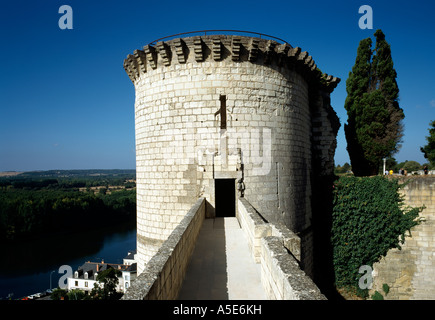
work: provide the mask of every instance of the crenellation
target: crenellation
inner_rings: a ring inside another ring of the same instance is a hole
[[[174,40],[174,44],[175,50],[177,57],[179,63],[182,64],[186,63],[186,50],[187,50],[185,42],[182,39],[178,38]]]
[[[279,44],[272,40],[235,36],[228,36],[224,37],[214,36],[198,36],[191,38],[171,40],[167,42],[159,42],[155,47],[149,45],[145,46],[143,52],[138,50],[136,60],[127,58],[124,63],[124,67],[133,83],[138,79],[137,72],[144,73],[147,71],[147,63],[152,69],[157,69],[159,57],[163,66],[169,67],[174,61],[171,60],[172,53],[177,55],[177,63],[174,70],[179,70],[180,64],[188,63],[189,51],[194,54],[193,59],[197,62],[206,62],[210,59],[217,62],[224,63],[227,57],[223,48],[229,46],[227,50],[230,54],[229,58],[234,61],[259,61],[260,55],[264,64],[268,65],[274,62],[276,66],[282,66],[286,65],[290,68],[296,61],[304,77],[310,80],[311,78],[318,79],[322,76],[312,58],[307,52],[302,52],[299,47],[293,48],[287,44]],[[333,89],[340,79],[322,77],[325,79],[327,88],[331,84]],[[249,73],[253,72],[252,67],[245,70]],[[246,54],[242,52],[246,46]],[[144,60],[144,54],[146,58],[147,62],[146,64]],[[191,49],[187,48],[192,45]]]
[[[195,61],[197,62],[201,62],[204,60],[203,43],[202,38],[199,36],[195,37],[194,38],[194,45]]]
[[[216,37],[217,38],[213,38],[212,43],[212,50],[213,58],[216,62],[217,61],[221,60],[222,56],[222,46],[220,38]]]
[[[163,63],[165,66],[169,66],[171,63],[171,57],[172,55],[170,49],[166,43],[162,41],[156,44],[156,48],[163,61]]]
[[[265,65],[270,65],[275,55],[275,52],[276,42],[269,40],[267,43],[266,48],[264,54],[264,61]]]
[[[149,65],[150,63],[151,68],[156,69],[157,67],[157,53],[154,47],[150,46],[151,45],[147,45],[145,46],[144,47],[144,51],[146,55]]]
[[[305,63],[305,59],[309,56],[308,52],[304,51],[302,53],[301,51],[297,57],[297,60],[301,61]]]
[[[305,63],[312,72],[312,69],[315,64],[314,60],[313,60],[312,56],[308,56],[305,60]]]
[[[257,60],[259,51],[259,39],[256,38],[252,38],[249,45],[249,55],[248,60],[251,62],[253,62]]]
[[[282,44],[278,46],[277,47],[277,53],[284,56],[287,56],[289,51],[291,48],[291,46],[289,44],[285,43],[283,44]]]
[[[135,50],[134,53],[137,63],[139,67],[139,71],[143,73],[146,73],[146,57],[145,53],[141,50]],[[139,75],[140,74],[137,74],[137,78]]]
[[[288,62],[288,57],[287,55],[291,47],[287,44],[282,44],[278,46],[277,47],[277,65],[281,67],[282,66],[287,62]]]
[[[294,47],[296,48],[292,48],[288,51],[287,56],[293,60],[293,61],[296,60],[301,52],[301,48],[299,47]]]
[[[124,69],[126,72],[131,81],[134,83],[134,79],[135,80],[131,69],[130,66],[131,63],[129,61],[129,56],[131,55],[128,55],[126,59],[124,61],[123,65]]]
[[[241,48],[241,41],[240,37],[234,36],[232,38],[231,46],[232,60],[234,61],[238,61],[240,60]]]
[[[133,55],[129,54],[124,62],[124,68],[132,82],[134,82],[137,77],[139,77],[139,72],[137,69],[137,61],[135,60]]]

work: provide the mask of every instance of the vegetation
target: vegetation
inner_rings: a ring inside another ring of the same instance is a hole
[[[359,289],[358,282],[361,276],[358,269],[364,265],[372,266],[392,248],[401,248],[399,244],[403,244],[406,232],[419,223],[418,214],[424,208],[414,208],[404,207],[403,199],[398,192],[403,185],[399,185],[397,180],[388,179],[382,176],[368,177],[352,177],[342,176],[336,182],[334,188],[334,203],[332,223],[331,241],[333,248],[333,261],[336,285],[339,288],[349,288],[355,290],[358,295],[367,297],[369,289]]]
[[[431,168],[435,168],[435,120],[434,120],[430,122],[431,129],[430,127],[429,132],[429,136],[426,137],[427,143],[425,146],[420,148],[421,152],[423,152],[425,158],[430,162],[430,166]]]
[[[86,299],[86,293],[82,290],[78,289],[74,289],[69,291],[68,291],[66,295],[66,300],[81,300]]]
[[[405,160],[407,161],[398,164],[395,169],[397,170],[397,171],[401,169],[405,170],[410,173],[414,171],[417,171],[423,169],[423,166],[421,165],[416,161],[412,161]]]
[[[375,291],[373,295],[371,296],[372,300],[384,300],[384,296],[379,291]],[[383,283],[382,290],[386,296],[389,292],[389,288],[388,284]]]
[[[58,288],[53,290],[50,296],[51,300],[63,300],[67,299],[68,293],[68,291],[64,289]]]
[[[337,175],[350,174],[352,169],[349,163],[346,162],[343,166],[337,165],[335,168],[334,173]]]
[[[113,268],[109,268],[99,273],[97,277],[98,282],[104,285],[102,287],[96,283],[90,294],[91,299],[96,300],[118,300],[122,297],[123,293],[116,291],[116,287],[119,281],[118,276],[122,275],[121,271]]]
[[[355,64],[350,73],[346,83],[347,97],[344,105],[348,115],[348,123],[344,126],[347,143],[347,147],[353,171],[356,176],[368,176],[377,174],[383,158],[389,157],[398,151],[403,133],[402,121],[404,114],[398,103],[399,91],[396,79],[397,75],[393,65],[390,46],[385,40],[385,36],[381,30],[377,30],[374,34],[376,38],[376,44],[373,53],[371,48],[372,44],[371,38],[363,39],[359,45]]]
[[[49,233],[63,233],[76,230],[79,225],[81,231],[85,228],[95,228],[96,225],[100,226],[114,224],[121,222],[134,221],[136,212],[136,191],[134,187],[134,175],[122,176],[114,175],[84,176],[58,176],[46,173],[30,174],[0,179],[0,240],[5,241],[34,238]],[[102,185],[106,187],[117,185],[123,188],[115,192],[105,192],[79,191],[81,187],[91,186]]]
[[[416,161],[412,160],[406,160],[402,162],[398,163],[394,157],[390,157],[386,159],[386,170],[393,170],[394,173],[400,173],[400,170],[407,171],[405,172],[409,175],[418,171],[422,170],[426,166],[431,169],[435,169],[435,165],[430,165],[429,163],[425,163],[421,164]],[[353,175],[352,167],[346,162],[343,166],[337,164],[334,169],[334,174],[338,176],[347,175]],[[383,162],[379,169],[379,172],[382,172]]]
[[[391,158],[387,158],[386,165],[387,170],[393,170],[393,172],[397,173],[401,170],[406,170],[407,174],[412,174],[412,172],[415,172],[423,169],[425,165],[429,165],[427,163],[421,164],[416,161],[410,160],[406,160],[403,162],[398,163],[393,157],[389,157]]]

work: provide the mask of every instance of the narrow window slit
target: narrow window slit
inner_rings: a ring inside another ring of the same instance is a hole
[[[220,128],[222,129],[226,129],[227,125],[226,108],[226,95],[220,95],[220,115],[221,123]]]

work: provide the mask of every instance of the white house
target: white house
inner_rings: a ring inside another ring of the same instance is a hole
[[[136,264],[134,260],[134,252],[129,252],[128,256],[124,259],[123,264],[119,264],[105,263],[104,260],[100,262],[86,262],[75,271],[72,277],[67,278],[67,290],[79,289],[89,293],[94,288],[94,284],[99,282],[97,280],[98,273],[111,268],[117,269],[121,271],[121,275],[118,277],[119,281],[117,287],[117,292],[125,292],[132,282],[136,277]],[[101,282],[99,286],[102,286]]]

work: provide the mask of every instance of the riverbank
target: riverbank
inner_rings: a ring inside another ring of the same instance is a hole
[[[131,222],[115,226],[96,228],[83,232],[69,233],[68,235],[60,236],[48,235],[33,241],[17,243],[10,245],[1,244],[2,256],[2,262],[0,266],[0,299],[6,299],[8,294],[13,293],[13,300],[38,292],[42,292],[50,288],[50,279],[53,289],[57,287],[59,279],[63,274],[59,274],[59,268],[63,265],[70,265],[74,271],[85,261],[94,261],[103,260],[118,263],[122,261],[128,251],[136,249],[136,224]]]

